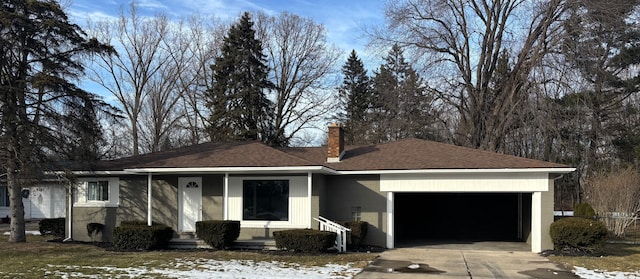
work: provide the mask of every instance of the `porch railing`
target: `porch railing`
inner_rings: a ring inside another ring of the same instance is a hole
[[[336,233],[336,240],[334,246],[338,252],[346,252],[347,248],[347,239],[348,235],[351,231],[351,229],[345,227],[326,218],[321,216],[313,219],[320,223],[320,231],[328,231]]]

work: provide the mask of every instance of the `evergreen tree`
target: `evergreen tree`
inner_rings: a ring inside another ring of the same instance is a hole
[[[86,109],[90,112],[103,105],[97,96],[80,89],[70,81],[77,78],[85,69],[77,57],[81,54],[105,52],[112,52],[113,49],[101,44],[94,39],[87,39],[84,32],[76,25],[71,23],[57,1],[51,0],[7,0],[0,3],[0,56],[0,126],[0,163],[4,171],[9,192],[11,217],[9,242],[25,242],[24,211],[21,193],[22,187],[38,178],[42,171],[41,167],[46,159],[70,145],[67,139],[56,127],[66,121],[77,127],[92,127],[96,124],[95,115],[90,113],[84,116],[74,115],[75,111],[64,110],[68,108]]]
[[[372,121],[376,127],[371,131],[376,135],[373,137],[375,142],[386,142],[409,137],[426,138],[433,138],[436,133],[433,129],[433,124],[436,120],[436,111],[433,107],[434,98],[430,95],[422,79],[405,59],[401,48],[396,43],[384,59],[385,63],[375,73],[373,80],[374,118]]]
[[[207,105],[211,112],[209,120],[208,132],[212,141],[240,140],[260,140],[268,143],[273,136],[273,128],[271,123],[273,103],[266,97],[265,91],[274,88],[273,84],[267,80],[268,69],[260,40],[256,39],[253,24],[248,13],[244,13],[238,23],[232,26],[224,40],[220,56],[216,58],[215,62],[211,67],[213,71],[213,87],[206,91]]]
[[[366,134],[370,123],[369,111],[371,107],[371,87],[369,78],[361,60],[357,55],[356,51],[354,49],[341,69],[344,76],[342,85],[339,89],[339,98],[341,110],[336,117],[338,121],[344,123],[344,128],[346,132],[345,140],[347,144],[361,144],[367,142]]]

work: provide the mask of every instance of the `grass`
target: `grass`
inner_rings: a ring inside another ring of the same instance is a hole
[[[139,267],[144,267],[148,270],[156,268],[176,268],[176,259],[194,259],[229,260],[276,261],[293,266],[323,266],[327,264],[345,264],[349,263],[354,267],[363,268],[378,255],[374,253],[358,253],[307,255],[292,254],[282,252],[272,253],[253,251],[176,250],[137,252],[121,252],[113,251],[88,244],[46,242],[47,238],[39,236],[28,236],[27,243],[8,243],[6,237],[0,238],[0,257],[3,263],[0,272],[0,278],[28,278],[59,277],[51,271],[59,270],[67,272],[80,272],[84,274],[103,274],[104,270],[94,267],[114,267],[118,268]],[[185,268],[194,268],[190,266]]]
[[[626,232],[625,239],[610,239],[617,243],[608,243],[599,251],[593,255],[583,256],[550,256],[549,259],[555,262],[568,266],[578,266],[593,270],[613,271],[636,272],[640,271],[640,224],[629,227]]]
[[[596,255],[580,256],[549,256],[549,259],[557,263],[567,266],[578,266],[593,270],[614,271],[636,272],[640,271],[640,245],[615,243],[605,244],[605,248]]]

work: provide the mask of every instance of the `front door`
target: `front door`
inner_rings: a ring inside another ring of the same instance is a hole
[[[178,191],[179,209],[178,213],[179,231],[182,232],[195,232],[195,223],[201,220],[202,202],[202,177],[180,177],[178,180],[179,187]]]

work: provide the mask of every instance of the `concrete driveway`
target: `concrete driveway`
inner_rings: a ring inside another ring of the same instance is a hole
[[[534,253],[522,249],[521,245],[505,243],[488,243],[432,245],[415,246],[388,250],[382,253],[378,259],[373,262],[354,278],[361,279],[386,278],[516,278],[538,278],[542,279],[551,278],[559,279],[578,278],[571,272],[553,263],[546,258]]]

